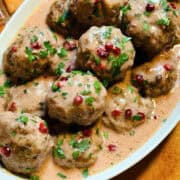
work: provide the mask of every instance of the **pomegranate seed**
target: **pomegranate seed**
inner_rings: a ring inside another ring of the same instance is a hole
[[[9,108],[9,111],[14,112],[17,110],[16,103],[14,102],[12,102]]]
[[[110,43],[106,43],[105,45],[105,49],[108,51],[111,51],[113,48],[113,44],[109,42]]]
[[[66,77],[62,77],[61,76],[60,81],[67,81],[69,79]]]
[[[176,5],[175,4],[171,2],[170,5],[173,9],[176,9]]]
[[[119,47],[115,47],[114,49],[113,47],[113,53],[116,55],[120,55],[121,53],[121,49]]]
[[[61,82],[57,82],[57,86],[58,88],[62,88],[62,86],[63,86]]]
[[[92,133],[93,132],[89,129],[86,129],[82,131],[84,137],[90,137]]]
[[[125,117],[126,119],[130,119],[132,116],[132,110],[130,109],[126,109],[125,112]]]
[[[66,40],[63,44],[63,46],[66,50],[71,51],[77,48],[77,45],[75,40]]]
[[[42,121],[39,125],[39,131],[42,133],[46,133],[44,134],[48,133],[48,129]]]
[[[113,110],[111,113],[112,116],[115,117],[120,116],[121,112],[122,111],[115,109],[117,110]]]
[[[172,70],[172,66],[170,64],[166,64],[165,63],[164,68],[166,71],[171,71]]]
[[[148,3],[146,6],[146,11],[150,12],[155,10],[155,5],[153,4]]]
[[[102,62],[98,67],[101,71],[102,69],[102,71],[106,69],[106,64],[102,64]]]
[[[116,151],[116,145],[112,144],[109,144],[108,147],[109,151],[112,152]]]
[[[11,153],[11,151],[9,147],[2,147],[1,150],[1,152],[4,156],[9,157]]]
[[[138,112],[137,116],[138,114],[141,118],[141,120],[144,120],[145,118],[145,114],[141,112]]]
[[[82,96],[77,95],[74,99],[73,103],[74,105],[78,105],[82,104],[83,100]]]
[[[12,52],[17,52],[17,47],[15,46],[14,45],[11,49]]]
[[[66,72],[71,72],[73,70],[71,66],[69,66],[66,68]]]
[[[157,116],[155,114],[154,117],[155,121],[157,118]]]
[[[140,84],[144,82],[144,79],[142,75],[136,75],[135,80],[136,78],[136,81]]]
[[[40,46],[39,42],[36,42],[31,44],[31,48],[38,50],[41,49],[41,44]]]
[[[97,51],[98,56],[102,58],[107,58],[109,54],[109,52],[102,46],[98,48]]]

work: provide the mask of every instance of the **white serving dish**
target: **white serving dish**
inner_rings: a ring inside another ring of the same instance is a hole
[[[102,180],[111,178],[123,172],[134,165],[141,160],[160,144],[168,135],[174,128],[179,121],[180,119],[180,102],[179,102],[174,109],[170,116],[168,117],[166,122],[162,124],[162,128],[161,126],[154,135],[142,146],[138,149],[132,154],[124,160],[110,168],[102,172],[92,176],[88,177],[87,180]],[[28,18],[34,11],[43,0],[25,0],[23,4],[21,6],[16,12],[10,20],[3,31],[0,35],[0,65],[2,61],[2,57],[4,52],[7,48],[18,32],[24,24]],[[0,179],[3,180],[10,180],[21,179],[16,176],[8,172],[2,168],[0,168]]]

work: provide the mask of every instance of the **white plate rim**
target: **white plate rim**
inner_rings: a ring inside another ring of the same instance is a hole
[[[88,177],[87,180],[108,179],[109,179],[118,175],[131,167],[148,155],[151,152],[166,138],[175,127],[179,121],[180,119],[180,101],[176,106],[171,114],[167,119],[166,122],[162,123],[162,125],[150,139],[143,145],[133,153],[125,159],[117,164],[97,174]],[[28,18],[43,0],[25,0],[18,10],[16,12],[11,18],[9,22],[7,24],[3,31],[0,35],[0,63],[1,65],[3,53],[7,48],[10,43],[14,38],[18,32],[19,30],[24,24]],[[20,178],[10,173],[3,169],[0,169],[0,175],[1,179],[5,180],[9,180],[20,179]]]

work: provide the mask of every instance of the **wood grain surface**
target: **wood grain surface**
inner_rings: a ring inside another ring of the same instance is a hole
[[[112,179],[115,180],[180,180],[180,122],[178,125],[170,135],[164,141],[161,145],[157,147],[154,151],[143,160],[133,167],[122,174],[115,178]],[[13,13],[22,1],[23,0],[4,0],[9,11],[9,13]]]

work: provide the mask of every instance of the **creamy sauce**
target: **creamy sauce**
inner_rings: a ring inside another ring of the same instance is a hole
[[[142,125],[131,131],[124,134],[119,134],[112,130],[102,126],[101,132],[108,132],[109,137],[106,140],[104,137],[104,141],[103,150],[99,154],[98,159],[93,166],[89,168],[89,175],[92,175],[111,167],[129,156],[133,152],[145,143],[157,130],[165,121],[168,116],[176,105],[176,103],[180,101],[180,95],[179,97],[180,90],[180,86],[179,88],[180,81],[178,80],[175,87],[172,92],[165,96],[156,99],[156,107],[155,114],[157,118],[152,119]],[[61,179],[57,175],[58,171],[59,172],[67,176],[67,179],[83,179],[82,173],[83,169],[65,169],[58,167],[53,161],[50,157],[45,163],[38,174],[42,180],[48,180],[50,179],[57,180]],[[46,23],[45,23],[48,12],[50,7],[54,0],[44,0],[40,6],[29,19],[25,26],[26,27],[30,26],[47,27]],[[106,147],[110,144],[114,144],[117,146],[117,150],[114,152],[109,152],[108,147]]]

